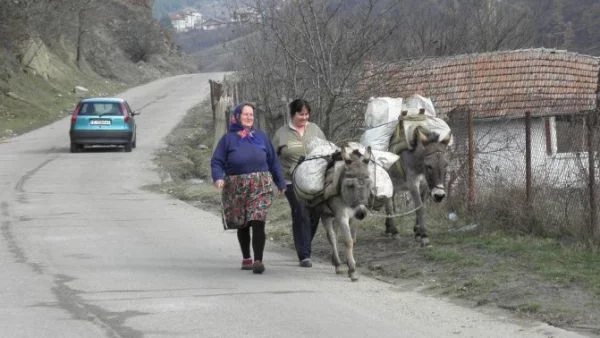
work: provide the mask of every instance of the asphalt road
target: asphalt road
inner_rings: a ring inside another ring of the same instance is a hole
[[[138,119],[138,148],[131,153],[116,151],[93,151],[69,154],[68,118],[0,144],[0,337],[355,337],[576,337],[576,334],[542,324],[517,321],[502,313],[465,308],[363,276],[359,282],[353,283],[344,275],[335,275],[329,263],[317,263],[311,270],[298,267],[293,252],[272,247],[265,254],[266,271],[262,276],[240,270],[240,256],[235,234],[223,231],[218,217],[167,196],[148,192],[140,187],[160,182],[152,162],[153,152],[163,145],[163,139],[191,107],[209,97],[208,79],[221,80],[221,74],[197,74],[164,79],[122,93],[134,109],[144,108]]]

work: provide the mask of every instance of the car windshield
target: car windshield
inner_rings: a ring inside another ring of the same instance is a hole
[[[95,102],[93,103],[83,103],[79,113],[79,115],[92,115],[96,116],[103,115],[121,115],[120,107],[118,103],[99,103]]]

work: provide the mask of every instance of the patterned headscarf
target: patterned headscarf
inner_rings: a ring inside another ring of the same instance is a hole
[[[249,128],[242,126],[241,121],[241,114],[243,106],[249,106],[255,108],[251,105],[246,103],[242,103],[235,106],[230,122],[229,131],[238,133],[241,137],[242,141],[247,141],[260,147],[265,148],[264,142],[260,138],[255,136],[256,130],[253,125]]]

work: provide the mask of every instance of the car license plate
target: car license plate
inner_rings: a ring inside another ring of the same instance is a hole
[[[102,119],[104,120],[90,120],[90,125],[110,125],[111,123],[111,121],[110,120],[106,120]]]

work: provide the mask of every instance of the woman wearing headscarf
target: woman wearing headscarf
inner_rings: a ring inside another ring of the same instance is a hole
[[[280,164],[273,147],[267,135],[254,127],[254,106],[248,103],[235,106],[232,116],[229,131],[221,137],[211,159],[211,168],[212,178],[217,189],[222,192],[222,197],[225,219],[228,225],[238,229],[237,234],[242,253],[242,270],[251,270],[259,274],[264,271],[263,256],[266,238],[265,231],[265,223],[268,210],[272,203],[273,191],[273,181],[277,187],[280,195],[284,193],[286,185]],[[250,253],[251,243],[254,255],[254,261]],[[252,227],[252,236],[249,234]]]

